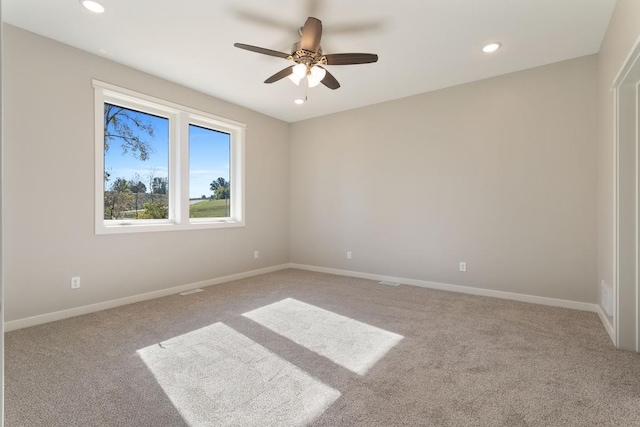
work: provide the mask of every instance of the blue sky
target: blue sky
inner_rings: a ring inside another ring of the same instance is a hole
[[[202,197],[201,195],[210,196],[212,193],[209,187],[212,181],[220,177],[224,177],[228,182],[230,179],[229,172],[230,158],[230,136],[229,134],[208,129],[193,125],[189,125],[189,137],[190,171],[189,175],[190,183],[190,198]]]
[[[130,110],[132,115],[140,115],[146,123],[150,123],[153,129],[154,136],[150,137],[143,131],[138,132],[135,126],[130,126],[143,140],[148,141],[152,149],[149,158],[145,161],[137,160],[130,151],[124,155],[122,149],[122,141],[117,138],[109,142],[109,149],[105,154],[105,170],[111,174],[108,185],[118,178],[133,180],[138,173],[139,178],[147,187],[150,191],[150,176],[167,178],[169,162],[168,156],[169,146],[169,123],[167,119]],[[209,187],[210,183],[219,177],[223,177],[229,182],[230,146],[230,138],[228,134],[196,126],[189,125],[189,180],[189,198],[198,198],[204,195],[209,197],[212,193]]]

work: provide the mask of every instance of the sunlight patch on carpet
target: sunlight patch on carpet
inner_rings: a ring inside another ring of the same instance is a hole
[[[243,314],[246,317],[308,349],[331,360],[335,363],[358,374],[363,375],[404,337],[400,335],[381,329],[291,298],[288,298]]]
[[[340,397],[341,393],[307,374],[295,366],[223,323],[217,323],[136,351],[189,426],[221,426],[304,425],[311,422]]]

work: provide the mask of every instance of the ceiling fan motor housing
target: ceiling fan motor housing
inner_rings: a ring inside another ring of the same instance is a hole
[[[309,68],[317,63],[324,63],[326,64],[326,58],[324,62],[323,61],[323,54],[322,47],[318,46],[317,52],[306,50],[301,48],[301,42],[297,42],[292,45],[290,59],[297,63],[301,63],[306,65]]]

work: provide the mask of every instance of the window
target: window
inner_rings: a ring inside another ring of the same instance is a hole
[[[230,217],[230,212],[230,153],[231,141],[230,134],[194,124],[189,124],[189,193],[190,201],[189,218]]]
[[[169,153],[169,118],[156,115],[104,101],[103,126],[104,133],[103,144],[104,157],[103,216],[104,220],[122,221],[144,219],[168,219]]]
[[[95,98],[96,178],[96,234],[195,229],[243,226],[244,125],[206,113],[103,83],[94,80]]]

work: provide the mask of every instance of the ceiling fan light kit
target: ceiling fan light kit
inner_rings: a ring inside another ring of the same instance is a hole
[[[234,47],[262,54],[277,57],[295,62],[295,64],[280,71],[266,79],[265,83],[270,84],[287,77],[295,84],[300,85],[302,81],[306,81],[305,87],[315,87],[321,83],[325,86],[334,90],[341,86],[332,74],[322,66],[362,64],[377,62],[378,58],[377,54],[363,53],[348,53],[324,55],[320,44],[322,33],[322,22],[316,18],[310,16],[300,30],[300,41],[293,45],[291,54],[235,42]],[[295,102],[300,105],[306,101],[306,95],[304,101],[300,97],[301,102]]]
[[[288,76],[291,81],[297,86],[300,84],[301,80],[305,78],[307,74],[307,69],[305,65],[303,64],[298,64],[294,66],[293,66],[291,75]]]
[[[307,79],[308,87],[311,88],[315,87],[320,84],[326,75],[326,70],[316,65],[309,68],[303,64],[298,64],[293,67],[291,76],[289,74],[289,79],[297,86],[299,86],[302,80],[306,78]]]

